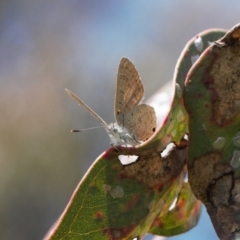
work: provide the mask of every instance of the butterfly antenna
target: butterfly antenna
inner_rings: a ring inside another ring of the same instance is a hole
[[[100,121],[106,129],[108,126],[109,125],[88,106],[80,99],[73,93],[70,90],[66,89],[65,88],[66,92],[70,95],[70,97],[74,100],[88,112],[94,117]]]
[[[99,128],[105,128],[105,126],[95,126],[97,127],[93,127],[79,130],[71,130],[71,132],[81,132],[94,129]]]

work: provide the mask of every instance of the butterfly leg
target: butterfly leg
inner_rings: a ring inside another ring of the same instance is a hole
[[[120,151],[116,145],[113,144],[115,143],[110,143],[110,144],[113,148],[119,152],[120,152]]]

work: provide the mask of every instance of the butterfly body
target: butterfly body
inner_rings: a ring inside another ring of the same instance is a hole
[[[108,127],[107,131],[109,135],[110,139],[111,142],[109,143],[113,146],[124,145],[131,145],[133,146],[138,144],[141,142],[136,142],[136,140],[134,140],[134,136],[131,136],[131,134],[129,134],[127,130],[117,125],[119,124],[116,123],[112,123],[108,125]]]

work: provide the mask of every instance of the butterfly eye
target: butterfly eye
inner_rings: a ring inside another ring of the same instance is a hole
[[[154,128],[153,127],[152,132],[155,132],[156,128]]]

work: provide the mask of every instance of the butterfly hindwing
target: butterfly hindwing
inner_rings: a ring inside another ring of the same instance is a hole
[[[128,132],[132,134],[133,138],[137,141],[145,141],[150,137],[152,136],[156,129],[156,117],[155,113],[154,108],[148,105],[145,104],[141,104],[137,106],[131,111],[124,116],[124,126],[128,131]]]

